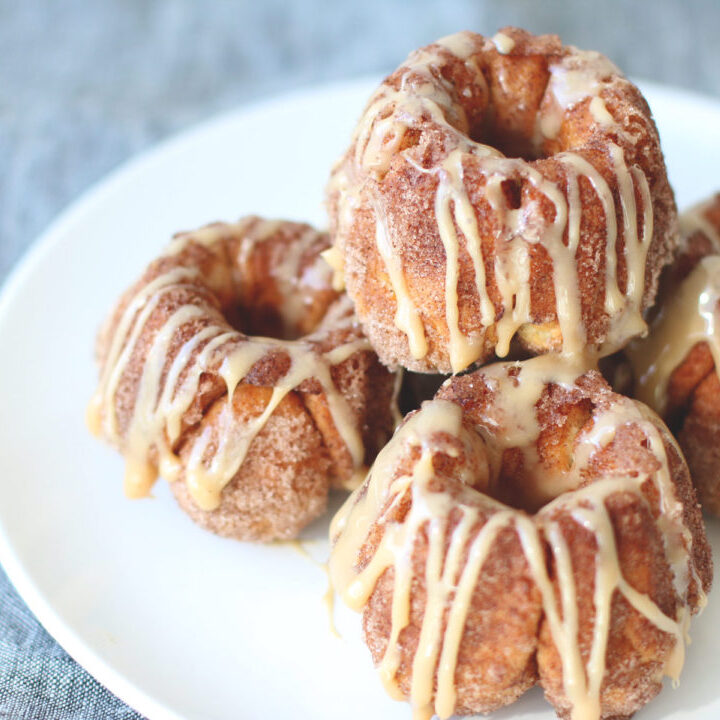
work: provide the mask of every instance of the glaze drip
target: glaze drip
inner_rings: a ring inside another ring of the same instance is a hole
[[[626,353],[631,362],[635,379],[635,396],[663,415],[667,405],[667,386],[671,375],[697,343],[706,342],[712,354],[716,369],[720,367],[720,330],[718,326],[720,299],[720,256],[710,256],[703,258],[673,294],[672,301],[663,304],[653,323],[647,338],[637,341],[627,348]]]
[[[460,33],[412,54],[391,82],[386,81],[371,98],[352,139],[350,152],[334,169],[328,189],[330,200],[337,203],[335,244],[341,256],[360,209],[370,204],[376,218],[376,244],[396,303],[395,326],[406,336],[411,358],[421,361],[430,351],[422,297],[417,295],[407,276],[410,250],[399,245],[388,219],[383,184],[386,173],[408,171],[434,179],[434,212],[445,263],[444,301],[450,371],[458,372],[485,355],[489,342],[499,357],[506,356],[514,334],[531,335],[530,326],[553,318],[538,318],[530,291],[531,253],[540,244],[551,258],[560,349],[565,355],[575,355],[589,345],[579,291],[578,250],[581,218],[586,209],[579,184],[589,182],[604,214],[605,241],[604,336],[593,350],[598,355],[609,354],[646,329],[642,314],[646,286],[645,271],[648,250],[653,240],[653,203],[648,180],[641,166],[626,164],[626,148],[633,147],[638,137],[615,120],[610,100],[620,71],[600,54],[571,50],[549,58],[549,81],[536,123],[543,130],[535,141],[537,154],[543,156],[547,141],[557,136],[566,114],[584,105],[607,152],[600,165],[584,147],[553,153],[563,173],[553,177],[542,164],[504,156],[498,149],[471,139],[471,125],[479,120],[468,117],[465,103],[473,93],[486,98],[490,92],[483,70],[491,53],[513,54],[516,42],[503,32],[488,40],[470,33]],[[469,256],[475,278],[477,318],[463,319],[461,309],[465,302],[458,291],[460,254]],[[460,59],[473,81],[462,92],[442,73]],[[479,229],[477,201],[472,193],[483,187],[492,217]],[[502,188],[509,181],[521,188],[519,207],[510,206]],[[417,138],[427,132],[436,134],[431,153]],[[344,266],[335,262],[337,286],[343,283]],[[496,228],[492,236],[485,236],[490,225]],[[472,167],[472,184],[465,178]],[[490,265],[488,251],[496,256]]]
[[[600,694],[606,667],[606,653],[613,604],[618,594],[653,625],[674,638],[675,649],[668,658],[665,672],[675,678],[680,673],[688,616],[687,597],[690,584],[701,587],[692,558],[692,537],[683,520],[683,509],[671,477],[665,447],[670,438],[659,430],[659,421],[629,399],[614,394],[612,403],[595,411],[591,425],[580,432],[575,444],[574,488],[559,494],[532,516],[501,503],[491,497],[498,456],[505,448],[534,446],[540,432],[535,405],[550,384],[572,389],[586,370],[562,358],[545,356],[520,364],[497,364],[476,372],[477,383],[490,386],[500,406],[481,426],[469,427],[460,405],[445,399],[433,399],[408,418],[376,460],[363,486],[354,492],[333,520],[330,533],[334,543],[330,563],[333,582],[342,599],[357,612],[364,608],[385,571],[393,570],[391,625],[386,648],[378,669],[385,687],[394,698],[405,697],[396,678],[402,655],[401,633],[409,625],[413,588],[413,558],[421,531],[427,538],[425,572],[426,598],[419,638],[412,662],[409,698],[416,719],[447,718],[455,712],[457,699],[455,679],[458,657],[474,590],[482,580],[484,566],[502,533],[514,533],[540,596],[543,613],[562,662],[564,691],[570,705],[571,720],[596,720],[601,717]],[[647,498],[647,482],[652,483],[658,504],[656,519],[666,539],[666,556],[674,577],[679,607],[676,617],[667,616],[650,597],[637,591],[623,578],[607,499],[628,492]],[[601,477],[577,488],[582,474],[594,457],[612,442],[618,429],[633,425],[641,431],[659,467],[655,472]],[[571,521],[593,534],[596,542],[593,633],[590,653],[585,660],[579,645],[578,597],[570,550],[562,527]],[[436,461],[445,456],[461,463],[452,484],[465,490],[438,491]],[[399,520],[393,510],[409,500],[410,508]]]
[[[238,472],[253,440],[287,394],[310,382],[320,386],[333,422],[349,454],[356,479],[361,475],[365,452],[360,428],[351,408],[333,378],[333,368],[372,348],[356,327],[351,302],[344,296],[327,307],[324,323],[340,338],[329,345],[325,328],[296,341],[247,336],[230,326],[218,307],[217,298],[228,293],[243,280],[237,275],[252,262],[259,247],[266,241],[277,239],[282,223],[249,218],[234,224],[218,224],[177,236],[159,261],[157,274],[138,284],[113,322],[98,389],[88,408],[88,426],[122,449],[126,460],[125,491],[130,498],[147,496],[159,473],[171,481],[182,477],[199,509],[212,510],[219,506],[222,490]],[[289,242],[280,265],[272,267],[272,277],[282,301],[281,313],[287,328],[296,326],[305,308],[302,287],[323,290],[330,287],[330,270],[321,258],[308,261],[320,235],[305,225],[305,229]],[[204,425],[191,439],[185,462],[181,463],[177,448],[188,432],[184,422],[200,392],[205,375],[221,377],[225,389],[216,423]],[[240,418],[232,406],[235,391],[259,364],[269,362],[281,367],[270,398],[259,414]],[[127,403],[125,382],[132,372],[139,372],[129,418],[119,422],[118,406]],[[142,352],[145,358],[139,371],[133,369],[134,356]],[[191,297],[186,302],[177,302],[178,293]]]
[[[688,250],[687,243],[696,233],[700,233],[710,244],[711,255],[704,256],[677,287],[669,288],[659,304],[659,311],[653,319],[647,337],[634,341],[625,351],[633,369],[636,396],[660,414],[664,414],[667,408],[667,390],[671,375],[681,364],[696,344],[705,342],[713,357],[716,373],[720,368],[720,254],[720,231],[707,212],[717,204],[717,196],[692,207],[680,216],[682,239],[678,257]]]

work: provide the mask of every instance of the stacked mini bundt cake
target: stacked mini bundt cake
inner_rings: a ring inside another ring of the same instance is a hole
[[[689,615],[701,608],[713,574],[710,552],[687,468],[664,423],[641,404],[612,392],[600,374],[553,356],[544,356],[521,363],[496,364],[447,381],[434,400],[410,415],[378,457],[365,482],[334,519],[331,570],[340,595],[354,609],[364,609],[364,635],[390,694],[410,699],[417,717],[486,713],[501,708],[539,682],[560,716],[578,718],[627,718],[660,690],[663,674],[679,674]]]
[[[682,239],[674,261],[663,274],[658,305],[647,337],[632,344],[627,353],[633,369],[636,396],[662,415],[676,435],[690,467],[692,476],[704,508],[716,515],[720,515],[720,381],[718,377],[720,366],[720,193],[684,212],[680,219]]]
[[[328,193],[338,286],[343,277],[361,323],[383,362],[419,371],[459,372],[472,363],[507,354],[513,337],[531,352],[560,351],[576,354],[602,346],[605,355],[645,329],[640,313],[653,302],[660,268],[669,260],[676,238],[676,213],[657,134],[647,104],[635,86],[601,55],[562,46],[555,36],[536,37],[517,29],[506,29],[491,39],[463,32],[416,51],[379,86],[360,119],[349,148],[332,172]]]
[[[489,40],[469,32],[451,36],[412,54],[372,95],[346,152],[331,172],[328,194],[336,288],[345,284],[361,323],[383,363],[420,372],[458,372],[496,356],[539,357],[491,365],[446,380],[434,398],[409,414],[331,524],[331,575],[347,605],[362,612],[365,639],[389,694],[410,701],[416,718],[490,712],[510,703],[538,683],[561,718],[592,720],[629,717],[660,691],[663,675],[678,677],[690,617],[702,607],[712,579],[712,557],[684,455],[660,418],[641,403],[613,392],[596,368],[599,361],[646,331],[645,312],[653,305],[660,273],[678,247],[677,215],[654,123],[641,93],[603,56],[562,46],[557,38],[506,28]]]
[[[363,612],[364,637],[390,695],[410,702],[416,719],[492,712],[539,684],[560,718],[591,720],[627,719],[681,672],[690,617],[703,607],[712,579],[712,559],[688,464],[709,507],[720,513],[720,341],[714,336],[720,282],[720,196],[686,215],[679,247],[678,218],[654,122],[640,91],[600,54],[563,46],[558,39],[507,27],[491,38],[463,31],[415,52],[373,94],[327,186],[330,236],[298,223],[248,219],[181,234],[119,301],[99,337],[100,384],[88,415],[91,426],[125,454],[127,494],[146,496],[159,473],[169,479],[180,504],[199,524],[222,535],[249,540],[287,539],[324,511],[329,487],[356,487],[332,522],[330,572],[335,589],[350,607]],[[637,394],[679,430],[680,447],[654,410],[611,389],[598,370],[599,362],[634,341],[630,349]],[[411,371],[400,397],[407,414],[392,437],[402,370]],[[664,303],[653,307],[661,271],[676,256],[661,280]]]
[[[306,225],[248,217],[235,224],[218,223],[176,237],[167,250],[122,297],[99,336],[100,384],[89,410],[90,426],[122,451],[126,459],[125,491],[133,498],[147,495],[159,472],[170,481],[179,503],[199,524],[222,535],[245,540],[269,540],[295,537],[299,530],[325,511],[329,487],[357,484],[364,468],[387,440],[394,425],[395,377],[380,364],[356,322],[348,298],[331,289],[331,271],[319,254],[329,246],[328,236]]]

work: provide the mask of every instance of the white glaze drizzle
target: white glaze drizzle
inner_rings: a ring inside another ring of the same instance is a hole
[[[449,83],[436,70],[442,60],[437,51],[424,49],[409,56],[397,90],[385,83],[374,93],[354,134],[349,154],[334,168],[328,191],[337,198],[336,244],[341,254],[357,208],[369,201],[376,215],[376,240],[397,304],[395,326],[407,336],[411,357],[421,360],[429,350],[422,314],[405,277],[403,254],[396,248],[376,188],[393,162],[405,162],[419,172],[436,175],[435,213],[445,253],[445,300],[450,362],[453,372],[462,370],[483,354],[485,330],[496,322],[496,354],[504,356],[516,331],[534,323],[529,290],[529,247],[538,242],[551,255],[563,354],[573,355],[587,344],[580,306],[576,255],[582,206],[577,184],[583,176],[590,181],[606,214],[605,310],[610,324],[599,354],[608,354],[645,329],[641,313],[645,281],[645,258],[653,237],[651,196],[646,176],[638,166],[627,168],[621,146],[609,142],[609,158],[616,180],[620,202],[617,208],[611,188],[594,166],[578,154],[567,152],[556,155],[566,169],[566,189],[542,175],[531,163],[505,157],[494,148],[470,140],[467,118]],[[567,110],[590,97],[589,113],[595,123],[631,143],[634,138],[614,121],[602,97],[605,84],[620,71],[600,54],[572,49],[571,54],[551,63],[547,94],[553,98],[537,121],[541,126],[546,115],[559,113],[555,134]],[[482,241],[464,177],[464,164],[472,159],[487,177],[487,197],[497,218],[496,259],[492,273],[501,298],[496,308],[487,293]],[[491,46],[501,52],[512,50],[499,34],[489,42],[467,32],[439,40],[440,46],[465,62],[478,86],[488,89],[476,59]],[[458,290],[459,228],[475,272],[481,326],[461,327]],[[411,148],[401,149],[407,131],[428,126],[441,131],[447,154],[432,167],[423,167]],[[534,200],[528,200],[518,209],[508,209],[501,186],[506,179],[531,186],[554,206],[554,220],[539,223]],[[618,288],[617,265],[618,233],[616,215],[621,213],[628,283],[625,293]],[[636,206],[635,191],[643,200],[640,214]]]
[[[608,110],[602,97],[597,95],[590,100],[589,109],[592,116],[595,121],[602,125],[611,126],[615,124],[615,120]]]
[[[379,253],[385,263],[394,292],[397,299],[397,310],[395,316],[395,325],[406,334],[412,356],[419,359],[426,355],[428,347],[421,318],[410,296],[400,259],[394,251],[391,245],[387,228],[387,221],[379,209],[376,213],[376,242]]]
[[[569,108],[589,98],[597,97],[603,89],[604,79],[615,77],[621,75],[620,70],[606,57],[599,52],[581,50],[569,45],[570,54],[560,62],[554,62],[549,65],[550,75],[548,89],[563,109]]]
[[[357,476],[363,467],[364,449],[360,431],[349,404],[332,379],[332,367],[370,348],[368,341],[354,333],[351,340],[322,353],[317,347],[321,331],[296,342],[246,336],[229,328],[220,312],[207,303],[186,304],[171,312],[151,338],[137,385],[132,414],[126,428],[118,428],[118,388],[140,339],[146,337],[147,324],[167,296],[186,286],[202,294],[198,267],[177,265],[138,288],[114,326],[97,391],[88,408],[88,426],[124,451],[126,462],[125,490],[130,497],[146,496],[160,473],[170,481],[183,474],[193,499],[202,510],[217,508],[223,488],[240,469],[251,442],[286,395],[311,377],[320,384],[336,428],[348,449]],[[217,224],[175,237],[165,256],[178,256],[191,244],[203,245],[214,251],[225,238],[240,239],[238,257],[233,260],[240,267],[249,259],[256,244],[274,236],[280,225],[272,221]],[[217,422],[219,428],[207,424],[194,440],[184,470],[174,448],[183,430],[181,421],[196,396],[203,373],[214,370],[223,378],[227,390]],[[254,365],[270,353],[288,358],[288,368],[273,389],[271,397],[261,414],[240,423],[231,408],[234,391]],[[280,267],[273,268],[273,278],[280,283],[286,304],[303,305],[292,293],[300,278],[302,250],[315,240],[317,234],[309,228],[294,240]],[[353,323],[352,307],[346,298],[332,305],[326,317],[336,329]],[[165,371],[176,336],[189,322],[204,320],[206,326],[186,339]],[[321,270],[309,269],[325,276],[321,285],[328,286],[331,274],[325,264]],[[213,277],[202,279],[212,284]]]
[[[498,32],[493,36],[492,40],[499,53],[503,54],[507,54],[511,52],[515,46],[515,41],[510,37],[502,32]]]
[[[364,485],[351,496],[332,521],[331,537],[334,541],[330,565],[333,582],[342,599],[353,609],[362,611],[382,574],[391,567],[394,573],[390,636],[378,669],[386,689],[396,698],[404,697],[396,678],[401,656],[400,635],[409,622],[412,587],[412,558],[419,529],[425,528],[428,541],[425,582],[427,594],[419,640],[412,666],[410,696],[415,719],[426,720],[435,713],[441,718],[452,716],[456,706],[455,669],[473,592],[482,575],[483,566],[500,532],[515,531],[542,600],[542,609],[562,661],[564,690],[571,707],[571,720],[599,720],[601,712],[600,699],[613,598],[616,591],[655,626],[675,637],[675,647],[664,670],[676,679],[681,668],[688,614],[686,599],[691,577],[701,588],[692,559],[692,536],[683,521],[683,510],[670,475],[663,438],[656,423],[639,405],[623,397],[595,415],[593,425],[578,436],[574,484],[595,453],[612,441],[618,428],[626,424],[638,425],[660,465],[652,475],[603,477],[582,488],[564,492],[533,516],[503,505],[484,494],[480,503],[468,503],[432,488],[434,458],[438,453],[466,459],[459,472],[459,481],[483,490],[493,483],[493,455],[505,448],[534,443],[540,428],[535,417],[535,404],[549,382],[571,387],[583,370],[560,357],[546,356],[517,365],[520,374],[510,379],[507,365],[491,366],[482,371],[502,406],[497,409],[500,425],[494,427],[492,418],[476,429],[485,439],[485,462],[462,422],[462,407],[446,400],[433,400],[406,421],[377,458]],[[638,592],[625,581],[620,568],[612,523],[604,501],[618,491],[642,494],[640,487],[650,479],[659,495],[658,517],[681,606],[676,618],[667,617],[649,597]],[[559,523],[560,517],[570,518],[594,535],[598,546],[595,568],[593,639],[588,659],[584,662],[578,643],[577,591],[568,546]],[[361,569],[357,566],[371,529],[378,523],[384,534]],[[389,520],[393,508],[409,494],[412,505],[402,521]],[[560,594],[558,599],[546,560],[546,542],[551,551]],[[421,454],[409,473],[398,470],[416,448]],[[449,513],[460,513],[460,518],[448,538]],[[470,544],[464,564],[461,550]]]

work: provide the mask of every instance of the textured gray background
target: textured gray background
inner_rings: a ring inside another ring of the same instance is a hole
[[[0,284],[29,244],[67,203],[121,162],[163,138],[209,116],[259,97],[314,83],[392,69],[413,48],[465,27],[489,34],[504,24],[517,24],[537,32],[558,32],[565,42],[603,51],[629,74],[720,96],[720,2],[716,0],[580,0],[561,2],[546,0],[477,0],[401,2],[397,0],[363,0],[354,4],[333,0],[258,0],[251,2],[167,0],[0,0]],[[0,573],[0,718],[79,718],[128,718],[136,716],[103,692],[40,630]]]
[[[0,0],[0,282],[30,242],[68,202],[127,158],[164,137],[209,116],[254,98],[322,81],[392,69],[412,48],[464,27],[491,34],[503,24],[518,24],[534,31],[558,32],[565,41],[604,52],[629,74],[720,95],[720,2],[716,0],[573,0],[428,1],[366,0],[346,4],[340,0],[259,0],[243,2],[175,0]]]

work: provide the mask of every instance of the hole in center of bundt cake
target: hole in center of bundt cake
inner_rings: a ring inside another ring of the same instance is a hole
[[[582,430],[592,423],[593,404],[588,398],[567,402],[557,397],[559,393],[566,392],[557,386],[550,386],[536,406],[539,433],[534,441],[524,446],[514,446],[495,449],[496,455],[488,494],[507,505],[533,514],[561,495],[579,487],[584,481],[583,469],[577,465],[577,439]],[[492,446],[494,440],[490,439],[487,445]]]
[[[299,340],[314,332],[323,323],[338,299],[337,293],[329,288],[308,293],[298,293],[297,297],[284,297],[277,289],[275,283],[267,282],[254,287],[236,302],[222,309],[226,321],[235,329],[247,335],[263,337],[286,341]]]
[[[247,335],[266,337],[281,340],[297,340],[307,333],[301,331],[295,323],[291,323],[280,313],[276,307],[268,303],[258,303],[249,310],[241,306],[234,306],[224,311],[226,320],[231,324],[233,328]]]
[[[501,152],[505,157],[527,161],[533,161],[543,157],[543,153],[537,146],[533,137],[526,136],[523,132],[508,128],[499,127],[494,123],[487,123],[477,135],[470,138],[476,142],[490,146]]]
[[[547,61],[540,55],[531,54],[527,56],[502,56],[484,68],[484,79],[486,83],[486,100],[480,111],[463,98],[461,102],[467,114],[471,119],[470,138],[476,142],[494,147],[508,158],[531,161],[548,156],[550,147],[546,146],[541,128],[543,119],[547,113],[543,103],[550,76]]]

